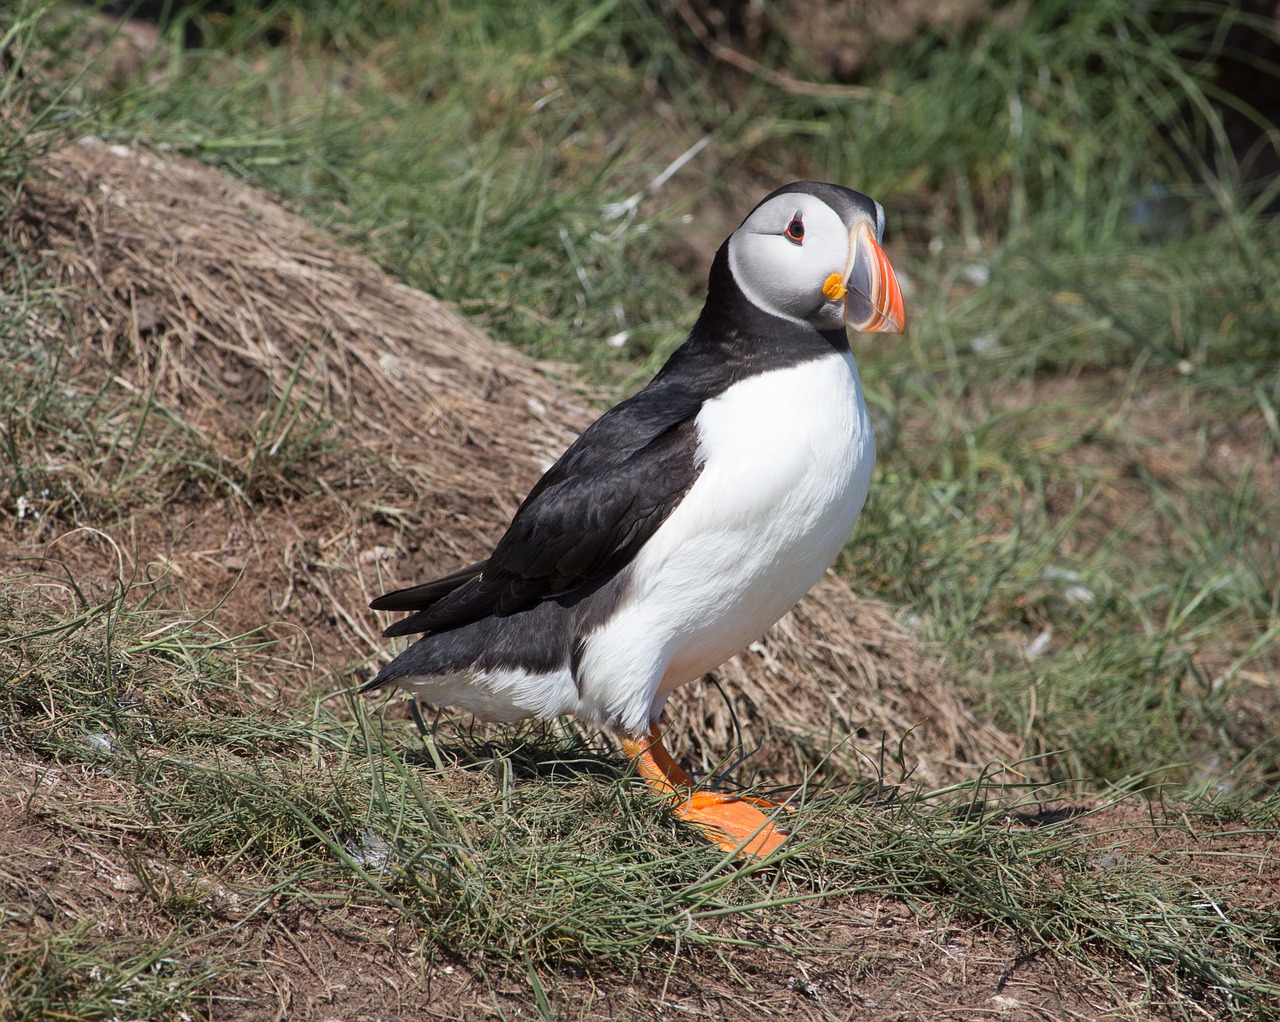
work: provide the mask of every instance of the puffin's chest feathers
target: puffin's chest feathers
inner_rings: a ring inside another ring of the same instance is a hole
[[[637,558],[628,579],[628,591],[613,618],[587,640],[579,680],[584,702],[603,717],[624,718],[649,710],[650,700],[664,701],[670,691],[714,668],[764,632],[802,597],[841,549],[865,501],[874,462],[874,443],[853,357],[846,351],[744,380],[705,404],[697,420],[702,471],[693,487]],[[639,694],[618,685],[623,678],[638,671],[648,673],[651,682]],[[652,663],[637,664],[636,649],[651,650]]]
[[[763,522],[772,522],[781,530],[804,536],[804,545],[826,546],[825,537],[812,533],[828,522],[838,528],[849,522],[835,542],[842,545],[863,502],[876,450],[853,356],[846,350],[743,380],[706,403],[696,419],[703,473],[686,499],[690,516],[707,516],[705,526],[714,531],[718,521],[731,530],[744,527],[757,535]]]

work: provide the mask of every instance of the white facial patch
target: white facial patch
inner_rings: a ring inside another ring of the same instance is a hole
[[[797,191],[779,195],[760,206],[729,239],[729,265],[734,278],[749,300],[763,310],[796,322],[810,322],[820,310],[829,305],[835,310],[835,322],[839,323],[839,307],[822,293],[823,284],[832,273],[845,275],[852,257],[850,232],[836,212],[818,197]],[[787,236],[788,226],[798,214],[803,226],[803,239],[800,243]]]

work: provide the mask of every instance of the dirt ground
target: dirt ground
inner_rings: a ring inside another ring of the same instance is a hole
[[[142,870],[105,829],[86,819],[83,829],[51,828],[41,818],[77,800],[107,807],[112,799],[111,779],[76,769],[62,770],[0,757],[0,827],[8,846],[0,891],[43,890],[43,898],[19,924],[30,941],[38,941],[55,919],[80,921],[106,943],[174,933],[174,915],[157,909],[157,890],[146,890],[137,877],[141,871],[155,888],[197,885],[205,898],[217,903],[216,922],[184,930],[208,952],[225,948],[251,966],[209,1000],[209,1017],[230,1022],[263,1018],[358,1022],[422,1019],[476,1020],[521,1017],[530,1004],[530,982],[522,976],[495,979],[471,963],[440,951],[421,935],[399,926],[388,908],[274,911],[243,902],[234,876],[207,877],[198,863],[154,862]],[[946,924],[935,910],[888,897],[862,895],[828,899],[799,915],[803,926],[788,953],[740,948],[718,961],[707,953],[692,959],[676,950],[625,983],[573,971],[540,978],[553,995],[555,1018],[713,1018],[736,1022],[760,1018],[913,1020],[1161,1019],[1182,1017],[1173,998],[1124,962],[1096,962],[1092,971],[1050,954],[1034,953],[987,927]],[[1273,837],[1243,839],[1232,830],[1170,828],[1159,813],[1117,804],[1068,824],[1096,835],[1099,870],[1123,856],[1157,858],[1216,888],[1232,890],[1233,907],[1267,912],[1280,888],[1280,864]],[[749,922],[725,925],[726,936],[779,938],[750,932]],[[199,969],[175,949],[174,968]],[[1262,851],[1271,854],[1266,872],[1257,869]]]

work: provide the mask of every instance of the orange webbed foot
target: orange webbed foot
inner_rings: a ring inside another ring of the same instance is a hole
[[[693,793],[681,804],[677,804],[672,808],[677,817],[699,828],[708,839],[727,852],[735,852],[747,857],[764,858],[781,847],[788,833],[776,826],[758,806],[777,807],[763,799],[743,798],[734,795],[703,791]]]
[[[778,849],[786,839],[788,832],[776,826],[762,810],[780,808],[766,799],[706,791],[695,791],[689,777],[673,760],[662,745],[659,731],[655,726],[644,740],[624,739],[622,744],[627,755],[636,762],[638,771],[653,790],[665,796],[671,801],[672,811],[678,818],[698,828],[707,839],[725,851],[756,859],[764,858]]]

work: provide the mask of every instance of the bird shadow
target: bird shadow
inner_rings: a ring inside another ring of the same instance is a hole
[[[524,723],[513,725],[497,725],[474,722],[463,724],[455,720],[442,720],[440,713],[429,723],[411,708],[421,746],[404,750],[406,764],[432,769],[477,772],[500,770],[514,780],[576,779],[617,780],[626,774],[628,766],[625,760],[600,734],[589,735],[557,723]]]

